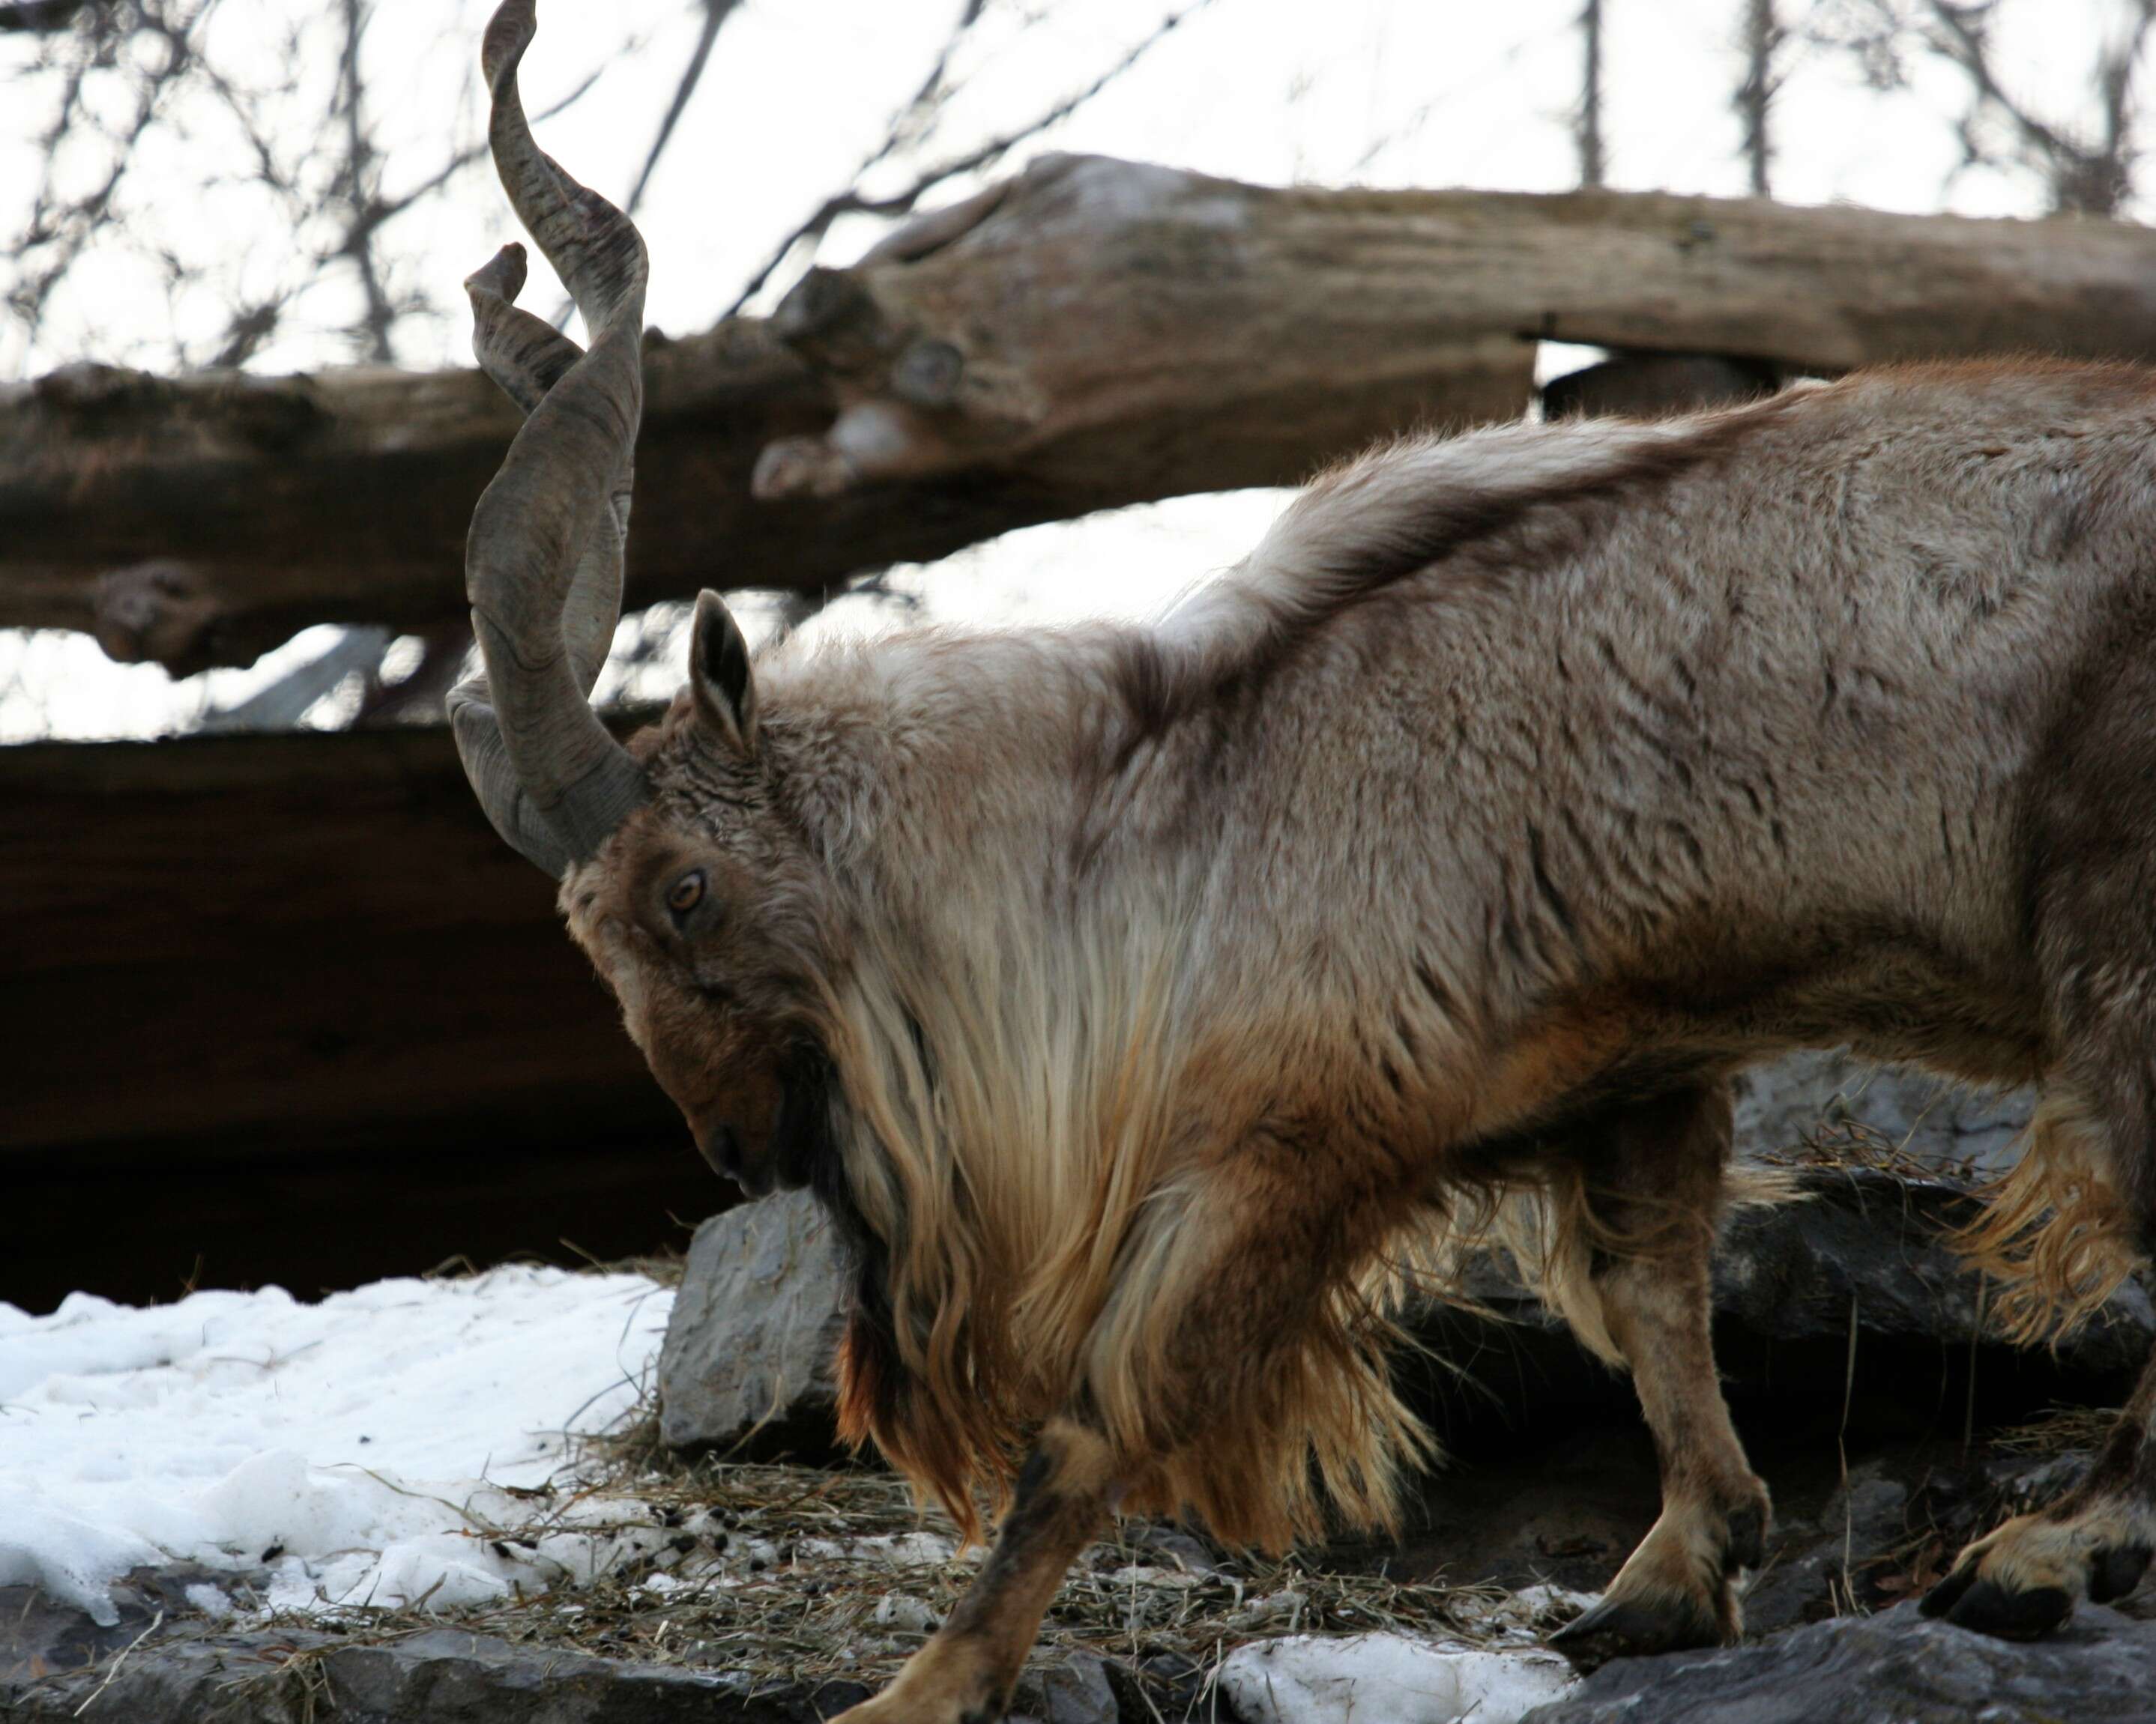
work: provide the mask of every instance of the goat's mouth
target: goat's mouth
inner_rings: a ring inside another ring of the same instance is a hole
[[[808,1186],[820,1162],[832,1151],[829,1063],[811,1049],[788,1060],[779,1074],[780,1104],[762,1142],[752,1152],[743,1142],[743,1134],[732,1124],[711,1125],[698,1137],[698,1147],[710,1167],[752,1198]]]
[[[732,1125],[721,1124],[710,1126],[697,1137],[697,1147],[714,1172],[737,1183],[747,1192],[751,1178],[744,1164],[739,1134]]]

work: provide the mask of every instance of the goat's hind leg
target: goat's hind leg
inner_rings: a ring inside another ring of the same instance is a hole
[[[1953,1568],[1922,1600],[1922,1613],[2005,1639],[2035,1639],[2065,1619],[2081,1599],[2107,1603],[2134,1590],[2156,1552],[2156,1354],[2151,1355],[2126,1406],[2111,1428],[2082,1482],[2041,1510],[2014,1517],[1962,1551]],[[2123,1273],[2138,1242],[2143,1259],[2156,1224],[2156,1074],[2138,1071],[2103,1086],[2112,1100],[2100,1116],[2107,1121],[2138,1115],[2131,1153],[2122,1153],[2124,1132],[2101,1128],[2095,1152],[2109,1166],[2107,1180],[2084,1176],[2070,1216],[2051,1216],[2047,1225],[2070,1228],[2116,1261],[2082,1261],[2073,1285],[2039,1288],[2045,1300],[2093,1298],[2105,1287],[2104,1267]],[[2133,1101],[2132,1093],[2146,1090],[2148,1100]]]
[[[2035,1639],[2061,1624],[2081,1598],[2107,1603],[2138,1587],[2156,1549],[2156,1359],[2152,1359],[2082,1482],[2046,1508],[2015,1517],[1964,1549],[1953,1571],[1926,1595],[1922,1613],[2003,1639]]]
[[[2010,1520],[1963,1550],[1953,1568],[1922,1601],[1923,1614],[2003,1638],[2032,1639],[2059,1624],[2082,1598],[2102,1603],[2123,1596],[2138,1586],[2156,1549],[2156,1355],[2152,1357],[2082,1480],[2051,1505]],[[2121,1255],[2112,1267],[2121,1271],[2132,1257],[2128,1240],[2138,1235],[2144,1249],[2156,1217],[2156,1167],[2148,1161],[2156,1111],[2141,1094],[2156,1096],[2144,1074],[2130,1065],[2108,1084],[2089,1085],[2088,1093],[2108,1093],[2102,1121],[2140,1115],[2149,1123],[2135,1132],[2138,1157],[2121,1158],[2118,1133],[2091,1121],[2094,1153],[2109,1166],[2107,1180],[2084,1168],[2078,1193],[2070,1199],[2056,1184],[2048,1191],[2073,1212],[2046,1221]],[[2092,1300],[2105,1286],[2101,1263],[2083,1260],[2068,1285],[2036,1287],[2046,1309],[2056,1298]],[[2055,1103],[2047,1097],[2029,1156],[2051,1157]]]
[[[2032,883],[2036,943],[2051,1039],[2064,1055],[2056,1082],[2073,1100],[2081,1147],[2101,1179],[2087,1180],[2058,1216],[2059,1239],[2102,1245],[2114,1270],[2147,1255],[2156,1236],[2156,808],[2146,793],[2156,768],[2148,718],[2156,702],[2156,668],[2143,637],[2129,630],[2118,639],[2114,662],[2089,680],[2089,697],[2039,777],[2045,788],[2030,817],[2048,865]],[[2083,1597],[2101,1603],[2133,1590],[2156,1550],[2156,1356],[2152,1358],[2082,1483],[2044,1510],[2013,1519],[1970,1547],[1923,1602],[1924,1613],[2006,1638],[2034,1638],[2062,1621]],[[2037,1283],[2035,1290],[2069,1306],[2087,1303],[2098,1265],[2086,1254]]]
[[[1589,1208],[1603,1243],[1587,1246],[1586,1287],[1558,1288],[1558,1303],[1589,1342],[1629,1366],[1656,1448],[1664,1499],[1661,1516],[1594,1607],[1553,1638],[1553,1644],[1578,1663],[1724,1643],[1739,1635],[1741,1572],[1759,1566],[1770,1516],[1768,1492],[1750,1467],[1727,1414],[1712,1353],[1710,1263],[1732,1122],[1726,1085],[1681,1092],[1630,1110],[1581,1146]]]

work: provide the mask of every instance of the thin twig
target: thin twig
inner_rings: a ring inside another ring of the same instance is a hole
[[[127,1656],[162,1625],[164,1612],[160,1609],[147,1626],[114,1657],[103,1678],[88,1696],[74,1710],[71,1716],[80,1717],[112,1683]]]

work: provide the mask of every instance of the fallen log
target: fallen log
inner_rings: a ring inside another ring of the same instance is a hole
[[[651,342],[629,602],[683,596],[706,584],[812,592],[891,562],[932,558],[1014,526],[1180,493],[1291,482],[1370,439],[1423,423],[1460,425],[1514,415],[1527,403],[1535,339],[1729,358],[1770,374],[1835,372],[1870,362],[2019,351],[2133,358],[2156,352],[2156,240],[2141,228],[2074,218],[2020,223],[1599,191],[1560,195],[1265,188],[1106,158],[1057,156],[896,235],[852,269],[812,271],[769,321],[736,320],[693,339]],[[463,526],[516,422],[476,373],[342,371],[279,379],[216,373],[172,379],[77,367],[0,392],[0,625],[93,629],[116,657],[155,659],[177,672],[246,660],[305,623],[332,620],[421,629],[459,614]]]

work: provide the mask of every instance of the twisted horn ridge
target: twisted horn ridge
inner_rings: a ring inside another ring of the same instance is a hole
[[[493,100],[489,136],[500,177],[520,218],[569,288],[593,336],[588,352],[512,304],[526,275],[523,249],[509,245],[465,282],[475,314],[474,350],[482,367],[529,415],[475,511],[466,545],[466,586],[485,673],[452,691],[449,716],[468,775],[495,829],[521,853],[556,876],[591,855],[649,793],[644,772],[603,725],[588,701],[619,618],[635,439],[642,407],[641,333],[647,260],[640,236],[623,213],[567,176],[536,146],[521,108],[516,69],[536,29],[532,0],[503,0],[486,31],[481,60]]]

